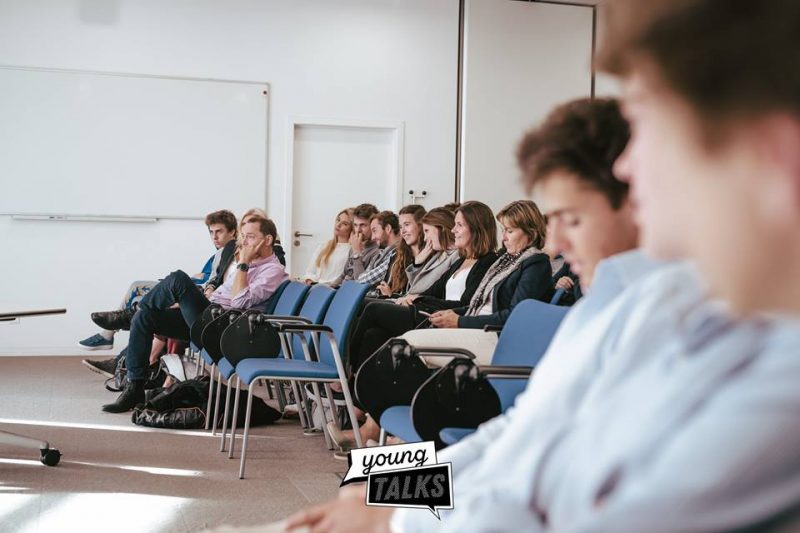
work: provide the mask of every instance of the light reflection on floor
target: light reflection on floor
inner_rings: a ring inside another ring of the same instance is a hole
[[[74,530],[84,532],[99,531],[113,533],[155,531],[173,521],[180,513],[180,508],[190,499],[170,496],[147,495],[121,492],[122,493],[90,493],[52,494],[46,495],[48,502],[42,502],[42,511],[38,518],[19,525],[18,532],[23,533],[33,533]],[[49,503],[53,498],[57,501]]]

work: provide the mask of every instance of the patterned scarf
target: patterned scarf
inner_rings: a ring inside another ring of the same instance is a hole
[[[505,253],[496,260],[487,271],[472,298],[467,312],[465,316],[477,316],[486,303],[494,288],[498,285],[520,265],[524,260],[533,255],[542,252],[533,246],[529,247],[515,254]]]

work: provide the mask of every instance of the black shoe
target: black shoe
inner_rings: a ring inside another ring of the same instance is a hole
[[[94,360],[83,359],[82,363],[91,370],[106,377],[110,378],[114,377],[117,365],[117,359],[114,357],[102,360]]]
[[[101,409],[105,412],[116,413],[122,413],[133,409],[137,404],[144,403],[145,397],[144,380],[135,380],[128,383],[120,395],[114,403],[103,405]]]
[[[132,319],[135,313],[135,309],[126,309],[121,310],[104,312],[91,313],[91,320],[101,328],[109,331],[122,330],[129,330],[130,328]]]

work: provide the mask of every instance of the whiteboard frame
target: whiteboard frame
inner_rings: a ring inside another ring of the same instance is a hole
[[[263,177],[265,185],[269,183],[270,139],[271,97],[271,86],[269,82],[253,80],[240,80],[204,77],[194,77],[124,72],[86,70],[0,64],[0,69],[7,70],[61,73],[83,75],[94,75],[114,77],[128,77],[184,81],[207,82],[258,85],[266,87],[266,95],[267,101],[265,121],[265,173]],[[150,216],[142,216],[122,214],[104,215],[87,214],[75,215],[70,215],[55,213],[11,213],[0,213],[0,216],[9,216],[16,220],[73,221],[110,222],[156,222],[162,220],[203,220],[205,217],[158,215]],[[268,205],[267,191],[264,198],[264,205]]]
[[[286,269],[291,273],[293,249],[293,203],[295,131],[297,127],[310,126],[323,126],[349,128],[364,128],[388,130],[393,133],[394,160],[393,171],[391,179],[393,196],[391,203],[398,210],[401,206],[404,188],[404,121],[361,119],[343,119],[316,117],[289,116],[286,121],[286,127],[285,131],[287,151],[284,184],[284,202],[283,219],[287,232],[286,263]]]

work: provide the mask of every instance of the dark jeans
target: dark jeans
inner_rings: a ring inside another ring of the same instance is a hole
[[[153,335],[158,334],[177,339],[189,339],[190,326],[211,303],[186,273],[182,271],[175,271],[160,282],[143,297],[132,321],[128,348],[126,356],[126,363],[129,380],[144,380],[149,363],[149,358],[152,347]],[[176,303],[180,306],[177,310],[169,308]]]
[[[411,308],[395,304],[391,302],[374,301],[366,306],[357,324],[351,339],[349,363],[352,373],[356,372],[367,358],[375,352],[382,345],[391,338],[402,334],[415,328],[414,314]]]

